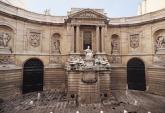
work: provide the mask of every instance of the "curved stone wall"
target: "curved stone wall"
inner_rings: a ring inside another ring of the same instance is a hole
[[[65,63],[71,51],[73,43],[72,37],[77,34],[71,32],[78,28],[74,27],[68,22],[73,21],[67,16],[54,16],[38,14],[28,11],[0,2],[0,32],[5,33],[6,28],[10,28],[12,32],[11,36],[12,40],[8,40],[10,45],[4,49],[0,49],[0,62],[6,62],[0,64],[1,66],[13,64],[16,66],[20,67],[20,69],[13,69],[7,68],[8,71],[3,71],[3,68],[0,68],[0,95],[6,95],[9,90],[12,89],[21,92],[23,71],[22,71],[24,62],[31,58],[39,58],[44,64],[44,90],[50,90],[58,89],[63,91],[66,90],[67,86],[66,82],[67,80],[66,74],[64,68]],[[165,88],[164,75],[163,77],[164,69],[163,71],[164,66],[161,62],[165,61],[165,51],[157,52],[161,54],[157,54],[155,51],[155,32],[165,28],[165,9],[139,16],[132,17],[112,18],[107,18],[104,24],[100,25],[103,26],[102,37],[104,37],[104,44],[101,45],[105,48],[105,53],[112,66],[111,81],[110,88],[113,90],[123,90],[127,89],[127,63],[130,59],[135,58],[139,58],[145,63],[146,79],[147,90],[146,91],[160,95],[164,95]],[[84,19],[80,19],[84,27],[85,23],[87,23],[93,27],[86,26],[93,30],[91,35],[95,37],[97,34],[95,27],[98,21],[88,21]],[[81,38],[84,28],[80,27],[80,36]],[[100,16],[105,17],[97,12],[95,16]],[[161,68],[154,67],[154,65],[159,65]],[[83,41],[81,39],[80,44],[81,46]],[[89,12],[96,12],[91,10],[90,8]],[[93,42],[94,44],[96,41],[94,38]],[[83,56],[83,51],[81,51],[81,55]],[[6,55],[9,57],[4,57]],[[114,37],[115,35],[117,39]],[[4,88],[9,87],[11,88]]]

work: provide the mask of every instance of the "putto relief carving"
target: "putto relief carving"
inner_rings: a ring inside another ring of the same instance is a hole
[[[111,41],[112,52],[110,53],[115,54],[119,54],[120,48],[120,43],[118,35],[113,35]]]
[[[135,49],[139,47],[140,39],[139,34],[132,34],[134,35],[130,35],[130,47]]]
[[[5,64],[13,64],[14,60],[13,62],[13,57],[9,55],[0,55],[0,65]]]
[[[0,47],[5,47],[3,48],[8,47],[8,44],[11,39],[11,37],[9,33],[4,32],[0,32]]]
[[[111,58],[109,59],[111,64],[121,64],[121,57],[117,55],[113,55],[109,57]]]
[[[41,38],[40,40],[41,36],[41,33],[37,32],[30,32],[29,35],[29,42],[32,47],[39,47],[40,46],[40,42]]]
[[[60,35],[58,34],[54,34],[51,41],[52,43],[51,52],[54,54],[61,54],[60,47]]]

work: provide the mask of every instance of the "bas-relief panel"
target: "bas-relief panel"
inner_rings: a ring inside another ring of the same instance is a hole
[[[143,36],[143,32],[136,32],[134,33],[130,33],[128,34],[129,42],[128,49],[129,47],[129,53],[134,54],[142,53],[143,52],[142,49],[142,42],[141,41]]]
[[[41,52],[42,46],[42,39],[43,35],[42,31],[34,29],[27,29],[27,35],[25,36],[28,36],[24,38],[26,38],[26,44],[27,46],[26,45],[26,50],[33,52]]]
[[[6,26],[0,26],[0,48],[2,51],[2,48],[4,53],[5,51],[4,50],[8,50],[8,52],[6,51],[8,53],[12,53],[13,51],[13,47],[14,35],[12,34],[14,34],[12,29]]]
[[[154,39],[155,43],[154,41],[155,46],[155,50],[154,63],[155,64],[162,66],[165,66],[165,28],[164,30],[160,30],[155,33]]]
[[[6,26],[0,26],[0,65],[11,64],[15,63],[14,62],[14,58],[12,54],[13,52],[13,39],[14,41],[13,37],[14,39],[13,34],[13,30],[10,28]]]
[[[10,55],[0,55],[0,65],[9,64],[14,64],[14,56]]]

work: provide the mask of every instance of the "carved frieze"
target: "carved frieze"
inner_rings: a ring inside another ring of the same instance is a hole
[[[85,12],[81,14],[78,16],[81,18],[95,18],[99,17],[95,14],[90,12]]]
[[[110,63],[113,64],[121,64],[121,57],[117,55],[113,55],[111,56],[110,57]]]
[[[140,47],[139,46],[140,40],[140,38],[139,34],[132,34],[134,35],[130,35],[130,47],[135,49],[136,48]]]
[[[30,32],[29,35],[29,42],[32,47],[39,47],[40,46],[41,34],[40,32]]]
[[[4,32],[0,32],[0,47],[8,47],[8,44],[11,39],[11,35],[8,33]]]
[[[0,55],[0,64],[13,64],[14,60],[13,62],[13,57],[9,55]]]

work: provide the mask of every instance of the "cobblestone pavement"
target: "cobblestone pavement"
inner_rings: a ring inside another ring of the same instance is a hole
[[[165,97],[158,96],[150,94],[144,93],[146,92],[132,91],[113,91],[112,94],[113,96],[109,98],[109,103],[108,105],[103,102],[104,103],[90,104],[82,104],[84,105],[79,104],[79,106],[68,106],[66,97],[65,97],[64,93],[55,92],[51,92],[45,91],[46,92],[41,92],[41,97],[38,101],[37,98],[37,93],[30,93],[22,96],[18,96],[16,97],[3,102],[1,100],[0,103],[0,113],[52,113],[76,113],[76,111],[79,111],[79,113],[102,113],[99,111],[103,111],[103,113],[125,113],[122,111],[126,110],[129,113],[148,113],[149,111],[152,113],[165,113]],[[32,101],[34,102],[32,104],[31,100]]]

